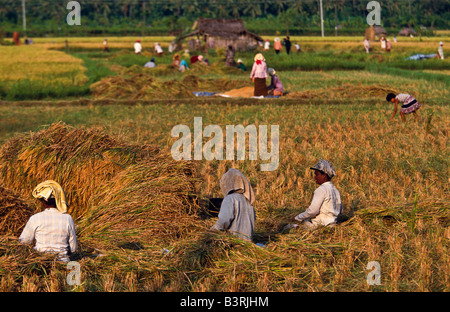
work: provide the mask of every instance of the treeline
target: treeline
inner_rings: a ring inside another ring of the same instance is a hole
[[[250,31],[267,35],[288,32],[292,35],[318,34],[320,30],[320,21],[319,0],[183,0],[80,0],[82,26],[67,26],[66,17],[70,11],[65,7],[70,0],[25,0],[27,27],[27,34],[35,36],[49,34],[55,35],[126,34],[158,35],[171,33],[175,34],[187,30],[198,17],[223,18],[242,18]],[[385,28],[396,29],[407,26],[418,29],[448,29],[450,18],[450,0],[379,0],[381,7],[381,23]],[[369,0],[323,0],[324,26],[329,35],[334,34],[336,26],[340,35],[359,34],[367,26],[366,17],[369,12],[365,9]],[[8,35],[15,30],[22,30],[22,0],[0,0],[0,28]]]

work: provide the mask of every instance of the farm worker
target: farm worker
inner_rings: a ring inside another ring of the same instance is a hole
[[[236,66],[236,63],[234,59],[235,53],[234,49],[232,45],[229,45],[228,48],[225,53],[225,65],[228,66]]]
[[[217,221],[211,229],[216,230],[228,230],[233,234],[243,239],[251,241],[254,233],[255,221],[256,217],[254,207],[252,206],[255,200],[255,196],[251,184],[239,170],[231,168],[225,173],[220,180],[220,188],[224,198],[221,205]]]
[[[332,165],[327,160],[320,160],[315,166],[310,168],[310,169],[314,170],[316,184],[321,185],[314,191],[314,195],[310,206],[302,213],[294,217],[293,221],[299,221],[306,228],[314,228],[321,225],[324,226],[331,226],[336,224],[337,218],[343,211],[339,190],[332,184],[331,180],[336,174]]]
[[[269,51],[270,47],[270,43],[269,39],[266,39],[264,45],[264,51]]]
[[[179,69],[181,63],[180,56],[179,54],[175,54],[173,57],[173,59],[172,66],[178,69]]]
[[[443,42],[441,41],[438,48],[437,58],[443,60],[444,60]]]
[[[201,64],[208,66],[210,66],[209,59],[207,58],[206,57],[203,61],[203,56],[201,56],[202,60],[200,60],[200,56],[199,59],[201,62]]]
[[[135,42],[134,46],[135,52],[135,54],[141,54],[142,52],[142,46],[139,39]]]
[[[181,60],[179,68],[180,71],[183,72],[188,69],[189,69],[187,62],[185,60]]]
[[[417,122],[418,118],[419,120],[418,110],[421,106],[419,102],[412,96],[408,94],[404,93],[399,93],[401,94],[396,95],[392,93],[389,93],[386,98],[387,101],[395,104],[395,106],[393,114],[391,118],[391,122],[393,120],[397,111],[397,107],[399,102],[403,103],[402,104],[400,111],[400,115],[403,122],[405,122],[405,114],[413,113],[413,115]]]
[[[158,42],[155,43],[155,49],[154,47],[156,54],[157,52],[158,56],[162,56],[163,54],[164,53],[162,48]]]
[[[279,54],[280,50],[281,52],[282,47],[281,43],[280,38],[276,37],[274,40],[274,49],[276,54]]]
[[[271,77],[271,83],[267,88],[269,96],[270,95],[278,96],[282,96],[283,94],[283,86],[281,82],[278,77],[277,78],[276,72],[273,68],[269,68],[268,71],[268,73]]]
[[[294,44],[294,45],[296,49],[296,51],[298,54],[301,50],[300,45],[297,43]]]
[[[260,53],[259,53],[255,55],[254,60],[255,61],[252,67],[252,69],[250,75],[250,79],[253,81],[254,85],[254,96],[267,96],[267,88],[266,84],[267,72],[267,67],[264,56]]]
[[[199,61],[200,63],[203,59],[203,56],[201,55],[195,55],[190,58],[190,63],[193,64]]]
[[[389,39],[387,39],[386,42],[386,51],[389,52],[391,51],[392,45]]]
[[[153,56],[150,61],[151,62],[148,62],[143,66],[147,68],[152,68],[156,67],[155,59]]]
[[[386,41],[385,37],[381,37],[380,41],[381,45],[381,49],[386,49]]]
[[[67,205],[65,193],[61,186],[56,182],[51,180],[47,180],[36,186],[32,193],[33,197],[40,201],[44,210],[30,217],[22,233],[19,238],[19,242],[26,244],[32,244],[35,239],[36,243],[34,248],[38,251],[43,252],[56,253],[60,261],[69,261],[69,253],[75,253],[77,246],[77,241],[74,222],[71,216],[67,212]]]
[[[237,64],[237,68],[241,69],[242,71],[246,71],[246,66],[244,65],[242,60],[240,59],[238,59]]]
[[[286,53],[289,55],[291,47],[291,43],[290,38],[291,37],[287,36],[286,37],[284,40],[284,44],[286,49]]]
[[[15,31],[13,34],[13,43],[16,45],[20,45],[21,41],[20,43],[20,37],[19,33]]]
[[[366,53],[369,53],[370,51],[370,42],[366,37],[363,42],[363,43]]]
[[[109,52],[108,41],[106,37],[103,42],[103,51],[105,52]]]

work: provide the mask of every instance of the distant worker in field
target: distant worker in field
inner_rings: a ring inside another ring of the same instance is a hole
[[[287,35],[285,39],[284,37],[284,45],[286,49],[286,52],[289,56],[290,52],[292,43],[291,43],[289,35],[288,37]]]
[[[381,49],[386,49],[386,41],[385,37],[381,37],[380,41]]]
[[[13,38],[12,40],[15,45],[19,45],[21,44],[20,40],[20,36],[18,32],[15,31],[13,34]]]
[[[264,51],[269,51],[270,47],[270,40],[268,39],[266,39],[264,45]]]
[[[139,39],[134,43],[134,46],[135,54],[141,54],[142,52],[142,46]]]
[[[154,49],[155,51],[158,55],[159,56],[161,57],[164,53],[163,49],[162,48],[158,42],[156,42],[155,45]]]
[[[145,68],[152,68],[156,67],[156,64],[154,56],[153,58],[152,56],[151,60],[144,65]]]
[[[109,52],[108,41],[106,37],[103,42],[103,51],[105,52]]]
[[[364,48],[367,54],[368,53],[370,52],[370,42],[366,37],[363,42]]]
[[[229,45],[228,48],[225,53],[225,65],[228,66],[232,67],[236,66],[236,63],[234,58],[235,56],[235,51],[232,45]]]
[[[310,169],[314,170],[314,174],[315,182],[320,186],[314,191],[314,195],[310,205],[306,210],[293,218],[293,220],[302,223],[299,225],[309,229],[315,228],[318,226],[332,226],[336,224],[338,216],[343,212],[343,209],[339,192],[330,180],[336,175],[334,167],[327,160],[320,160],[315,166],[310,168]]]
[[[394,93],[389,93],[386,98],[387,101],[395,104],[394,111],[392,116],[391,121],[393,120],[396,114],[399,101],[402,105],[400,111],[400,115],[403,122],[405,122],[405,115],[411,113],[412,113],[416,121],[420,120],[419,119],[418,109],[421,107],[420,103],[411,95],[405,93],[401,93],[397,95],[393,94]]]
[[[300,53],[301,52],[301,48],[299,44],[300,43],[295,43],[294,45],[296,49],[296,53]]]
[[[444,60],[444,53],[443,46],[443,42],[441,41],[438,48],[437,58],[443,60]]]
[[[250,78],[254,84],[254,91],[253,96],[267,96],[267,88],[266,84],[267,72],[267,67],[264,56],[260,52],[254,56],[254,63],[250,74]]]
[[[239,170],[231,168],[220,178],[220,188],[224,198],[221,205],[217,221],[211,229],[216,230],[226,230],[239,237],[246,240],[252,241],[255,225],[255,211],[253,205],[255,200],[255,196],[251,184]]]
[[[241,69],[242,71],[246,71],[246,66],[244,65],[242,60],[240,59],[238,59],[237,64],[237,68]]]
[[[282,96],[284,91],[283,86],[281,82],[278,77],[277,78],[276,72],[273,68],[269,68],[268,71],[268,73],[271,77],[271,84],[267,87],[268,93],[268,95],[278,96]]]
[[[187,63],[184,59],[182,60],[181,60],[179,68],[179,71],[184,72],[185,70],[189,70],[189,68]]]
[[[387,52],[391,52],[392,44],[388,38],[386,41],[386,50]]]
[[[30,217],[22,233],[19,238],[19,242],[26,244],[31,244],[36,241],[35,249],[40,252],[53,253],[57,254],[58,260],[68,262],[70,253],[74,253],[77,248],[77,241],[74,222],[72,218],[67,212],[67,205],[65,193],[61,186],[56,181],[48,180],[36,186],[32,193],[33,197],[40,201],[44,210]]]
[[[276,37],[274,40],[274,49],[276,54],[280,54],[278,53],[280,52],[282,48],[282,44],[281,43],[280,38]]]
[[[177,69],[179,69],[181,62],[180,56],[179,54],[175,54],[173,57],[173,59],[172,66]]]
[[[202,62],[203,60],[203,55],[195,55],[190,58],[190,63],[193,64],[198,62]]]

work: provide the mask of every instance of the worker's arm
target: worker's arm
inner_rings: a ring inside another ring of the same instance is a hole
[[[213,227],[213,229],[220,230],[225,230],[229,228],[235,217],[234,206],[234,202],[232,197],[228,196],[226,196],[223,201],[221,205],[220,210],[216,224]]]
[[[319,214],[320,213],[320,209],[325,199],[325,192],[320,188],[318,188],[314,193],[314,195],[311,203],[309,207],[302,213],[301,213],[294,218],[294,220],[298,221],[302,221],[313,218]]]
[[[77,247],[77,243],[76,232],[74,222],[72,218],[70,216],[69,225],[69,241],[68,239],[69,244],[70,252],[73,253],[76,251]]]
[[[256,63],[254,63],[252,67],[252,69],[250,75],[250,79],[252,79],[253,81],[255,73],[256,69]]]
[[[393,120],[396,114],[399,100],[397,99],[395,99],[394,103],[395,105],[393,114],[391,118],[391,122]]]
[[[33,218],[30,218],[24,228],[19,238],[19,242],[23,244],[32,244],[35,238],[35,227]]]

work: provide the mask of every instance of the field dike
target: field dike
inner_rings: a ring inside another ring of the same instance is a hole
[[[130,144],[97,128],[74,128],[62,123],[56,123],[38,132],[20,135],[6,142],[0,149],[0,291],[254,291],[450,291],[450,276],[448,251],[450,238],[448,206],[448,199],[432,197],[425,201],[415,201],[398,207],[377,203],[351,212],[343,222],[334,227],[319,228],[312,231],[297,229],[286,232],[279,230],[263,230],[271,225],[281,225],[287,221],[289,216],[280,211],[273,215],[257,201],[257,231],[265,247],[241,240],[226,233],[218,233],[208,230],[216,220],[202,216],[204,212],[197,200],[198,171],[191,162],[175,162],[169,154],[153,146]],[[38,183],[51,178],[64,186],[69,202],[69,212],[75,219],[79,249],[72,258],[81,265],[81,285],[71,286],[66,283],[67,271],[66,265],[56,261],[52,255],[37,253],[31,247],[19,244],[17,238],[30,215],[38,210],[30,192]],[[367,264],[371,261],[379,261],[381,268],[381,285],[371,286],[367,284]]]

